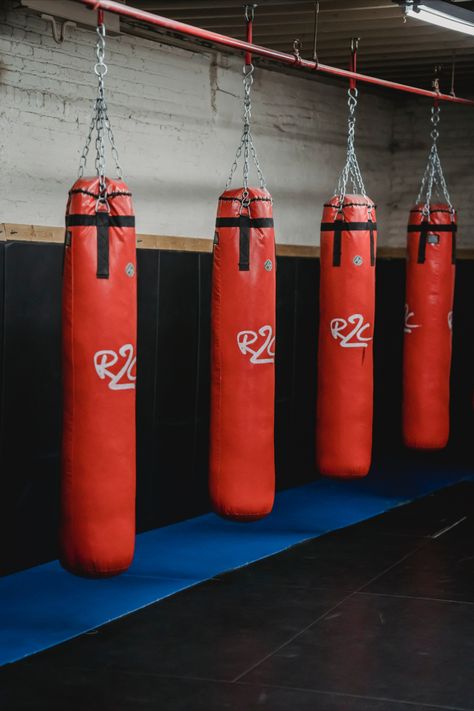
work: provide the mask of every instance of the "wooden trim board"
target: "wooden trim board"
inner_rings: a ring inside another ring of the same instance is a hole
[[[137,248],[144,249],[157,249],[174,251],[211,253],[213,246],[213,240],[208,238],[199,238],[179,236],[144,234],[137,234]],[[64,243],[64,228],[58,227],[4,223],[0,223],[0,241],[22,241],[44,243]],[[319,246],[276,244],[276,252],[278,256],[309,258],[319,258],[320,251]],[[377,251],[377,256],[381,258],[405,258],[406,254],[405,247],[380,246]],[[457,248],[457,259],[474,260],[474,248]]]

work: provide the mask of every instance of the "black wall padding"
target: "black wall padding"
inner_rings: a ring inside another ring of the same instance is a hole
[[[137,500],[138,531],[144,531],[208,511],[207,472],[209,410],[209,350],[211,254],[138,250],[139,316],[137,410],[138,477]],[[59,244],[0,243],[0,454],[2,545],[0,561],[3,574],[55,558],[57,546],[61,404],[60,363],[60,303],[62,248]],[[428,454],[410,452],[402,447],[400,426],[401,368],[405,265],[403,260],[379,260],[377,266],[377,313],[375,351],[375,400],[374,461],[378,466],[435,468],[467,465],[472,457],[472,410],[474,327],[472,317],[474,262],[458,261],[455,314],[451,443],[446,451]],[[318,259],[278,258],[277,272],[276,451],[278,489],[297,485],[313,479],[319,272]]]
[[[2,548],[0,559],[4,571],[34,564],[56,554],[59,493],[59,450],[61,419],[60,391],[60,314],[62,251],[61,246],[10,242],[4,245],[4,261],[2,299],[3,305],[1,420],[0,443],[1,510],[0,519],[5,529],[0,539]]]

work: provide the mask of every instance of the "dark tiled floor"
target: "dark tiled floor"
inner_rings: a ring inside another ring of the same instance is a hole
[[[161,711],[429,711],[437,709],[474,709],[474,484],[462,484],[355,526],[300,545],[291,550],[207,582],[58,647],[0,670],[0,707],[6,711],[23,709],[111,711],[150,709]]]

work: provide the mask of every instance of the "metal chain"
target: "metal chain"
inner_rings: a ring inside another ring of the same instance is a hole
[[[83,178],[94,131],[96,132],[95,145],[96,154],[95,161],[96,174],[99,178],[99,202],[106,203],[106,181],[105,177],[106,167],[105,137],[107,137],[110,144],[112,156],[114,160],[118,179],[122,179],[122,171],[111,125],[108,113],[108,109],[105,97],[105,84],[104,80],[108,70],[105,60],[105,43],[106,34],[105,25],[101,24],[97,28],[96,62],[94,67],[94,71],[98,78],[98,93],[93,105],[92,115],[86,140],[81,156],[78,173],[79,178]]]
[[[244,158],[243,163],[243,176],[244,198],[248,195],[248,183],[250,168],[250,158],[252,158],[257,171],[260,187],[266,191],[266,184],[253,140],[251,129],[251,90],[253,83],[254,64],[250,64],[243,67],[244,102],[243,105],[243,131],[240,142],[235,155],[225,189],[228,190],[231,185],[233,177],[238,166],[238,162],[243,153]]]
[[[359,166],[355,150],[355,131],[356,117],[355,113],[357,105],[358,90],[355,88],[348,89],[348,107],[349,111],[348,122],[348,132],[347,153],[346,162],[339,178],[336,189],[336,193],[339,197],[340,205],[342,205],[346,194],[347,184],[350,180],[353,192],[367,197],[361,172]]]
[[[420,188],[417,199],[417,204],[424,203],[423,212],[425,216],[429,217],[433,190],[441,200],[445,200],[452,212],[454,212],[439,156],[437,144],[439,136],[438,126],[440,119],[440,106],[433,106],[431,109],[431,119],[432,129],[430,134],[432,141],[432,145],[429,153],[426,167],[422,179]]]

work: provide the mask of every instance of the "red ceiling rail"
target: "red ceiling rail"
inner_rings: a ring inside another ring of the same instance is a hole
[[[372,84],[386,88],[428,97],[435,100],[468,105],[474,105],[474,100],[467,99],[424,89],[371,76],[352,71],[323,64],[297,56],[251,43],[218,33],[174,20],[110,0],[75,0],[93,9],[106,11],[130,18],[165,29],[238,50],[243,52],[261,56],[278,62],[321,72],[330,75]]]

